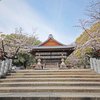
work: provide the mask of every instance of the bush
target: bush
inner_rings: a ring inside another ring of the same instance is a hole
[[[25,66],[23,67],[25,68],[35,63],[35,59],[31,54],[27,53],[19,53],[18,55],[18,59],[14,59],[13,62],[13,64],[19,67],[21,66]]]

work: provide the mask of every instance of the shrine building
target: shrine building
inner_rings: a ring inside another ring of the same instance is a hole
[[[43,67],[52,66],[52,67],[55,66],[60,67],[62,63],[62,67],[65,63],[64,62],[67,57],[74,51],[75,47],[76,46],[70,45],[65,45],[59,42],[53,38],[52,34],[50,34],[47,40],[42,43],[38,45],[33,47],[31,51],[31,54],[35,56],[36,61],[37,65],[41,65],[42,63]]]

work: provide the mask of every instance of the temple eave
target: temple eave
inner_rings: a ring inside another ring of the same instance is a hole
[[[53,49],[51,50],[60,49],[58,50],[62,49],[63,51],[63,49],[68,50],[72,50],[70,49],[74,50],[75,47],[74,46],[70,47],[62,46],[44,46],[40,47],[33,47],[32,51],[33,50],[46,50]]]

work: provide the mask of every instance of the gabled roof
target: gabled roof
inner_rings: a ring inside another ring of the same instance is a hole
[[[65,46],[65,45],[59,42],[53,38],[52,34],[50,34],[47,40],[40,44],[39,46]]]
[[[29,52],[33,53],[37,51],[63,51],[61,50],[65,51],[69,51],[69,53],[73,52],[75,48],[75,45],[73,44],[69,45],[65,45],[59,42],[53,38],[52,34],[50,34],[47,40],[39,45],[31,47],[32,50]]]

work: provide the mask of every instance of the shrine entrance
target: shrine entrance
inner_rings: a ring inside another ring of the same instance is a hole
[[[43,68],[48,68],[46,69],[55,68],[59,68],[67,66],[65,64],[65,60],[67,57],[68,56],[74,51],[74,46],[72,45],[65,45],[55,40],[51,34],[50,34],[48,39],[44,42],[37,46],[34,46],[32,50],[31,49],[31,54],[34,55],[37,63],[37,64],[36,68],[37,67],[43,66]]]
[[[51,57],[50,55],[48,60],[48,58],[46,59],[42,59],[42,62],[40,63],[42,63],[44,68],[47,69],[52,69],[59,68],[60,67],[61,59],[56,58],[55,60],[54,58],[51,54]],[[52,57],[53,57],[53,58],[52,59]]]
[[[60,61],[52,59],[47,59],[49,60],[42,60],[42,64],[43,63],[45,68],[51,67],[50,68],[54,67],[58,67],[59,63],[58,62]]]

